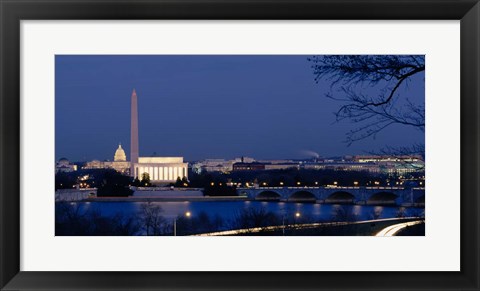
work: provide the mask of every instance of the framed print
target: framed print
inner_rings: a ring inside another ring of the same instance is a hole
[[[478,152],[479,4],[475,1],[360,1],[354,2],[294,1],[193,1],[5,1],[1,2],[2,23],[1,158],[1,290],[72,289],[240,289],[334,290],[383,289],[478,290]]]

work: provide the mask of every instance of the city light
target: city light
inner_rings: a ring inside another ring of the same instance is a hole
[[[384,129],[365,120],[337,128],[322,120],[304,119],[305,109],[325,107],[326,112],[341,112],[342,118],[357,121],[372,103],[371,96],[396,95],[379,103],[394,115],[407,116],[410,108],[394,102],[406,88],[384,87],[383,81],[368,79],[370,73],[356,67],[356,62],[373,62],[384,59],[386,63],[412,63],[408,68],[412,74],[425,71],[423,56],[366,56],[333,57],[331,65],[328,56],[313,56],[309,76],[334,84],[324,94],[338,95],[340,102],[304,104],[304,108],[293,113],[288,106],[277,106],[274,111],[298,123],[289,127],[274,123],[278,128],[265,128],[246,113],[222,120],[223,113],[238,105],[234,102],[223,102],[224,94],[212,95],[206,106],[188,106],[187,119],[171,118],[158,113],[168,106],[153,97],[163,93],[150,90],[144,81],[146,98],[138,98],[139,106],[134,88],[129,101],[127,87],[116,95],[126,94],[119,99],[111,94],[100,94],[106,101],[91,107],[91,101],[68,104],[56,111],[59,122],[72,116],[79,116],[77,125],[91,135],[81,140],[96,141],[95,133],[107,134],[109,143],[116,138],[125,143],[130,139],[129,154],[124,151],[120,143],[112,145],[110,155],[103,143],[85,146],[81,141],[68,138],[68,132],[78,132],[78,128],[66,131],[67,135],[55,138],[67,143],[56,145],[55,157],[65,153],[72,161],[65,158],[57,159],[55,170],[55,209],[55,227],[55,235],[173,235],[185,236],[224,232],[233,235],[242,234],[315,236],[334,235],[375,235],[384,228],[405,222],[425,219],[425,180],[423,139],[420,135],[411,140],[406,132],[386,129],[387,138],[372,141],[371,130]],[[198,116],[211,116],[214,124],[224,125],[226,132],[234,137],[234,141],[208,130],[202,131],[187,125],[197,122]],[[93,111],[100,116],[111,109],[111,103],[122,110],[113,128],[80,113]],[[89,207],[81,208],[82,216],[73,220],[63,212],[64,202],[77,204],[92,203]],[[183,123],[171,134],[181,136],[183,140],[173,140],[160,129],[144,127],[178,123],[180,119]],[[251,62],[234,69],[240,79],[264,64],[255,56],[254,67],[248,68]],[[208,78],[221,84],[225,71],[223,67],[215,74],[216,66],[212,65],[215,70],[201,71],[199,76],[212,73]],[[398,150],[413,146],[411,151],[389,150],[388,136],[398,137]],[[424,96],[420,82],[420,95],[413,91],[418,112],[423,112]],[[424,225],[407,230],[402,235],[424,235]],[[295,77],[297,67],[304,73],[305,66],[284,67],[282,62],[281,69]],[[127,77],[131,75],[130,60],[126,66],[116,64],[111,71],[124,70]],[[244,86],[234,86],[225,90],[248,95],[250,90]],[[126,208],[122,212],[128,225],[122,227],[114,208]],[[268,119],[263,106],[249,104],[248,108],[257,108],[255,114]],[[353,64],[354,78],[342,74],[342,68]],[[369,137],[350,149],[338,137],[342,140],[353,141]],[[84,225],[93,225],[100,217],[103,227],[84,230]],[[274,91],[263,94],[267,99],[285,89],[269,86]],[[150,138],[139,141],[139,128],[141,133],[151,131]],[[202,57],[201,62],[217,62],[213,56]],[[302,82],[289,84],[293,90],[304,87]],[[336,133],[336,138],[322,137],[322,132]],[[264,137],[273,132],[281,142]],[[354,84],[347,93],[336,90]],[[164,62],[167,58],[155,58],[151,62]],[[234,55],[219,58],[220,64]],[[383,148],[388,149],[382,154],[372,152]],[[193,94],[191,100],[183,100],[186,104],[197,100]],[[142,80],[151,80],[148,70]],[[81,69],[70,80],[82,76]],[[144,113],[137,111],[142,108],[152,108]],[[154,148],[168,155],[157,155]],[[288,243],[278,246],[282,250],[288,247]],[[66,66],[66,74],[71,72],[71,66]],[[87,89],[82,96],[92,96]],[[354,108],[346,113],[341,108]],[[300,130],[314,126],[316,130]],[[276,105],[276,99],[266,101]],[[384,79],[393,76],[386,72]],[[173,91],[181,83],[172,85]],[[365,104],[356,103],[357,97]],[[321,66],[324,59],[329,65]],[[301,56],[302,65],[306,58]]]
[[[406,222],[392,225],[387,227],[383,229],[374,236],[393,236],[401,230],[401,229],[418,224],[425,223],[422,221],[412,221],[410,222]]]

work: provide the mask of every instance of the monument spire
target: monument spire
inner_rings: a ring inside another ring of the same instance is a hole
[[[137,177],[139,173],[135,173],[135,164],[138,163],[139,152],[138,129],[138,117],[137,98],[137,94],[134,88],[131,97],[131,135],[130,158],[130,175],[133,177]]]

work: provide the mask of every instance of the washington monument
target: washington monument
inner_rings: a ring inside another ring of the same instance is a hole
[[[139,149],[138,126],[138,121],[137,98],[137,94],[134,88],[131,97],[131,134],[130,157],[131,161],[130,166],[130,174],[132,177],[136,177],[134,167],[135,164],[138,163],[139,153]]]

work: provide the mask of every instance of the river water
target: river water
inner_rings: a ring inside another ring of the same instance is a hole
[[[229,220],[234,219],[236,215],[249,208],[263,208],[278,215],[287,218],[304,218],[313,221],[328,221],[335,220],[335,216],[340,212],[346,212],[355,215],[356,220],[362,220],[386,218],[395,218],[400,211],[406,216],[425,216],[424,208],[406,208],[395,206],[352,205],[327,204],[305,203],[279,202],[251,201],[187,201],[185,202],[152,202],[152,204],[160,206],[163,210],[162,215],[167,218],[172,218],[184,215],[189,212],[192,217],[203,212],[212,217],[218,216],[225,220]],[[84,211],[96,210],[105,216],[112,216],[118,213],[126,215],[134,215],[140,212],[141,206],[144,202],[74,202]]]

